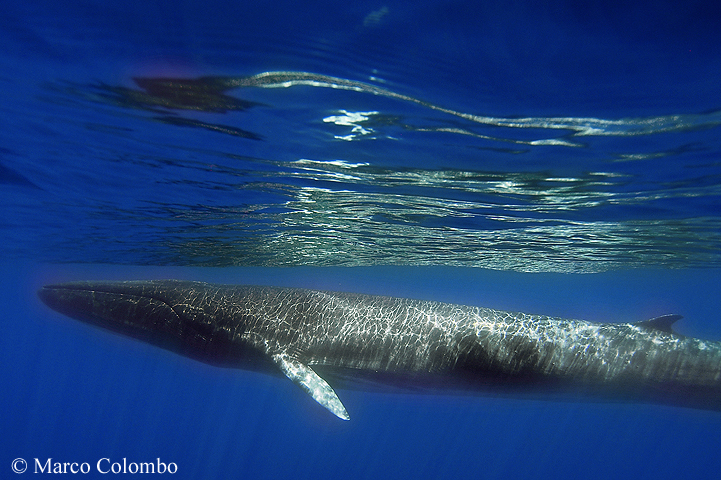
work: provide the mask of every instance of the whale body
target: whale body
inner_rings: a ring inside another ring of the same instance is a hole
[[[681,316],[669,315],[636,323],[597,323],[427,301],[371,295],[263,286],[223,285],[171,280],[112,282],[76,282],[44,286],[37,292],[44,303],[60,313],[216,366],[231,367],[285,375],[336,416],[347,421],[350,417],[333,388],[365,388],[370,385],[387,385],[412,391],[484,391],[517,396],[580,398],[655,403],[721,411],[721,343],[686,337],[673,332],[671,326]]]

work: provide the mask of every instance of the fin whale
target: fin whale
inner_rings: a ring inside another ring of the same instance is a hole
[[[596,323],[426,301],[358,294],[260,286],[219,285],[162,279],[162,281],[78,282],[44,286],[37,294],[46,305],[60,313],[121,334],[127,335],[212,365],[283,374],[341,420],[350,418],[331,384],[341,388],[364,388],[369,382],[425,390],[480,390],[520,396],[532,392],[542,398],[556,393],[577,398],[654,403],[721,411],[721,343],[676,335],[671,328],[679,315],[668,315],[637,323]]]

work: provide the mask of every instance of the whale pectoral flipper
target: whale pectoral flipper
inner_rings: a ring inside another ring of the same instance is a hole
[[[282,353],[271,356],[273,360],[281,369],[287,377],[302,388],[314,399],[321,405],[338,417],[344,420],[349,420],[350,418],[345,408],[331,386],[308,366],[293,358],[286,353]]]

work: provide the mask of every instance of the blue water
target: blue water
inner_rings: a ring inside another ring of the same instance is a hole
[[[12,460],[40,461],[89,463],[94,477],[97,460],[176,463],[179,478],[543,478],[688,478],[713,476],[720,470],[721,414],[661,406],[534,401],[485,395],[460,397],[339,391],[352,420],[340,423],[287,380],[248,372],[215,368],[77,323],[45,308],[34,295],[39,285],[65,280],[174,278],[305,287],[428,299],[598,321],[637,321],[668,313],[682,314],[679,333],[721,340],[721,201],[721,54],[721,10],[713,2],[557,2],[534,8],[521,2],[384,2],[363,4],[275,2],[8,2],[0,6],[0,229],[3,251],[0,268],[2,392],[0,473],[10,479]]]

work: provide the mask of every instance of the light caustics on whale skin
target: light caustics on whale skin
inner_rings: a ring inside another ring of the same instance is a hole
[[[58,312],[147,342],[212,365],[255,370],[271,374],[279,371],[339,418],[350,419],[333,386],[363,387],[367,382],[411,387],[412,391],[485,390],[521,396],[525,394],[570,394],[572,398],[590,398],[657,403],[721,411],[721,343],[676,335],[671,327],[681,316],[667,315],[642,322],[605,324],[428,301],[340,292],[247,285],[223,285],[167,280],[118,282],[79,282],[45,286],[38,293],[42,301]]]
[[[635,136],[714,126],[721,124],[721,110],[705,114],[682,114],[653,117],[628,118],[612,120],[595,118],[551,117],[504,118],[471,114],[454,110],[367,83],[330,76],[306,72],[288,71],[270,71],[247,77],[220,77],[213,79],[220,85],[230,88],[247,87],[284,88],[303,85],[308,86],[348,90],[391,98],[420,105],[427,108],[461,118],[475,123],[499,127],[518,128],[534,128],[572,131],[572,136]],[[580,146],[579,144],[562,139],[544,139],[531,141],[511,140],[481,135],[458,128],[434,128],[433,131],[451,131],[490,139],[530,145]],[[371,114],[376,112],[365,112]]]

